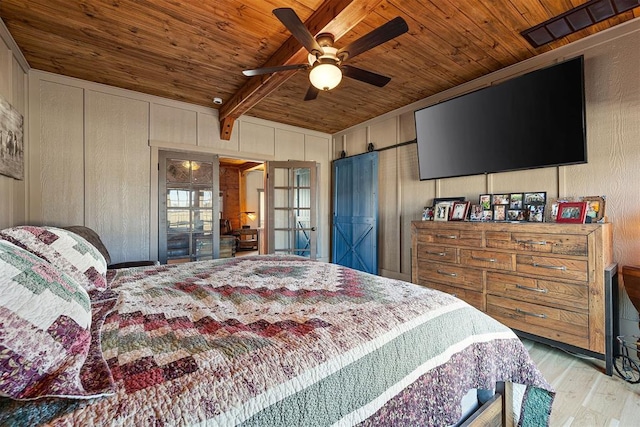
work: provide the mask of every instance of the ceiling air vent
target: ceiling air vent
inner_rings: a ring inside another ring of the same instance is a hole
[[[640,6],[640,0],[591,0],[585,3],[520,33],[532,46],[536,48],[580,30],[589,26]]]

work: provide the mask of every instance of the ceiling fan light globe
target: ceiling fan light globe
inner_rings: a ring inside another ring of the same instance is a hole
[[[312,85],[318,89],[328,91],[338,86],[342,79],[342,72],[336,65],[327,63],[321,63],[314,66],[309,73],[309,79]]]

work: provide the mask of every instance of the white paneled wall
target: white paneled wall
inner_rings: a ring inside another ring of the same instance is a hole
[[[384,193],[400,192],[400,229],[390,228],[386,218],[392,217],[398,209],[387,196],[382,197],[380,204],[381,225],[380,244],[381,274],[410,278],[410,221],[420,219],[421,209],[436,197],[461,196],[474,200],[482,193],[533,191],[546,191],[549,198],[603,195],[607,197],[606,211],[609,221],[614,224],[614,259],[620,265],[640,265],[640,153],[640,24],[640,20],[636,19],[603,32],[452,89],[333,135],[335,158],[344,145],[349,156],[363,152],[368,142],[373,142],[377,148],[403,143],[415,139],[413,111],[462,94],[577,55],[584,55],[588,154],[587,164],[467,177],[419,182],[416,145],[412,144],[392,149],[397,150],[398,170],[392,168],[390,159],[381,163],[380,180]],[[624,295],[621,312],[623,333],[638,333],[638,314]],[[396,271],[394,256],[397,251],[394,241],[400,241],[400,261]],[[395,131],[398,136],[392,144],[388,141]]]
[[[30,104],[37,107],[42,114],[36,126],[31,126],[31,140],[29,156],[30,168],[29,180],[31,200],[29,218],[31,223],[60,226],[67,225],[84,224],[85,167],[84,162],[84,92],[81,88],[42,80],[38,86],[30,88],[31,95]]]
[[[148,160],[150,155],[149,140],[149,104],[144,101],[90,90],[86,90],[85,121],[85,224],[97,232],[114,258],[112,262],[150,259],[149,223],[150,219],[150,196],[151,187]]]
[[[236,121],[230,142],[220,140],[217,110],[182,103],[76,79],[32,70],[29,79],[30,103],[30,130],[32,134],[32,149],[29,155],[29,222],[56,225],[83,224],[97,230],[111,253],[113,262],[157,257],[158,198],[157,187],[157,152],[162,149],[208,153],[260,161],[274,160],[278,155],[287,159],[293,155],[321,162],[321,168],[328,170],[331,153],[330,135],[244,116]],[[328,208],[320,219],[322,242],[328,242],[329,234]],[[322,204],[327,206],[329,198],[328,175],[321,181]],[[328,244],[319,252],[322,259],[328,260]]]

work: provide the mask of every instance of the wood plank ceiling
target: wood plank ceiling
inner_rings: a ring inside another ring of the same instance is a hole
[[[452,87],[640,16],[638,7],[536,49],[528,44],[520,32],[585,3],[580,0],[314,0],[278,1],[274,0],[1,0],[0,16],[32,68],[219,109],[222,121],[227,117],[232,125],[236,105],[247,115],[328,133],[334,133]],[[307,71],[285,72],[280,76],[244,77],[241,70],[262,67],[270,61],[289,61],[293,63],[305,56],[304,50],[271,11],[279,7],[292,7],[314,33],[328,30],[336,34],[336,47],[344,46],[398,15],[408,22],[409,32],[354,58],[349,64],[392,77],[391,83],[381,89],[346,77],[335,90],[320,93],[315,101],[302,101],[309,85]],[[212,104],[213,97],[223,98],[223,106]]]

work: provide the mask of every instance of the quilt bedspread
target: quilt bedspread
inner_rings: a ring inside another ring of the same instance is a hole
[[[366,425],[450,425],[460,417],[459,401],[469,388],[493,388],[496,381],[514,382],[552,391],[512,331],[460,300],[440,292],[330,264],[293,256],[249,256],[177,265],[126,269],[117,273],[106,292],[93,296],[96,351],[104,357],[89,357],[87,371],[103,374],[101,379],[92,379],[102,392],[110,388],[114,395],[91,400],[45,399],[29,402],[0,401],[0,424],[27,425],[220,425],[275,426]]]

